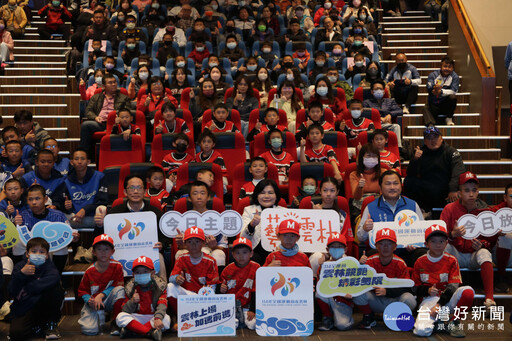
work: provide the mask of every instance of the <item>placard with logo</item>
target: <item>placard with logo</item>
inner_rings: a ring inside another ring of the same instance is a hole
[[[428,221],[420,220],[418,216],[414,211],[408,210],[403,210],[396,214],[394,222],[374,222],[374,226],[369,236],[369,243],[372,248],[375,248],[375,240],[377,232],[382,229],[387,228],[394,230],[397,237],[397,248],[404,248],[408,245],[412,245],[418,247],[424,247],[425,237],[425,230],[432,225],[435,224],[446,227],[446,223],[441,220],[430,220]]]
[[[326,241],[332,233],[340,233],[340,228],[343,224],[343,217],[333,210],[301,209],[264,209],[261,214],[261,239],[262,247],[268,251],[274,251],[280,243],[277,237],[278,227],[282,221],[290,219],[300,223],[300,238],[297,243],[301,252],[326,252]]]
[[[459,218],[457,223],[458,227],[463,225],[466,230],[466,234],[462,238],[470,240],[481,235],[488,237],[493,236],[499,232],[508,233],[512,232],[512,209],[507,207],[500,209],[496,212],[486,211],[482,212],[476,216],[471,214],[466,214]]]
[[[176,237],[178,234],[178,229],[183,233],[189,228],[195,226],[201,227],[204,230],[205,234],[215,236],[222,233],[224,235],[228,237],[233,237],[239,234],[242,229],[242,216],[236,211],[230,209],[220,213],[213,210],[209,210],[201,214],[196,211],[188,211],[183,214],[176,211],[168,211],[160,218],[160,228],[162,233],[166,236],[172,238]]]
[[[308,336],[312,334],[314,329],[314,323],[313,314],[314,310],[313,289],[313,274],[311,268],[307,267],[260,267],[256,273],[256,331],[259,336]]]
[[[367,265],[361,265],[357,259],[352,257],[341,257],[338,261],[324,262],[321,269],[319,280],[316,287],[318,294],[323,297],[345,296],[349,294],[354,297],[361,295],[373,289],[375,286],[387,288],[411,287],[415,284],[412,280],[408,279],[389,278],[384,274],[377,273],[375,269]]]
[[[197,337],[220,336],[236,336],[235,294],[223,294],[215,295],[214,291],[208,287],[204,287],[195,295],[178,295],[178,337]]]
[[[123,266],[123,270],[127,276],[132,276],[132,265],[134,260],[140,256],[145,256],[151,258],[154,264],[156,273],[160,270],[159,253],[158,249],[152,247],[158,242],[158,231],[157,218],[155,212],[133,212],[131,213],[125,213],[109,214],[105,216],[104,223],[104,232],[110,236],[114,240],[115,251],[113,258],[120,262]]]
[[[20,239],[18,231],[16,227],[8,218],[1,214],[0,215],[0,231],[5,231],[0,236],[0,245],[5,249],[13,247]]]
[[[68,224],[60,222],[38,221],[30,231],[26,225],[17,227],[19,234],[20,240],[25,246],[31,238],[40,237],[46,240],[50,246],[50,252],[57,251],[69,245],[73,239],[73,230]]]

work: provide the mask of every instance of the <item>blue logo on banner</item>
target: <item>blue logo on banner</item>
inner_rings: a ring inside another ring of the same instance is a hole
[[[394,331],[407,331],[411,330],[414,326],[415,321],[414,320],[411,309],[404,303],[400,302],[394,302],[387,306],[384,311],[383,318],[385,323],[388,328]]]

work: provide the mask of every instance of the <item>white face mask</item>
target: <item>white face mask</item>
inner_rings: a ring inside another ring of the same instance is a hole
[[[351,110],[351,114],[352,118],[357,119],[361,117],[361,110]]]
[[[185,67],[185,62],[183,61],[178,62],[176,63],[177,67]]]
[[[329,81],[333,84],[336,83],[338,78],[335,76],[328,76]]]
[[[371,169],[375,167],[378,163],[378,158],[374,157],[370,157],[372,158],[363,158],[363,163],[366,168]]]
[[[260,81],[264,81],[267,80],[268,76],[268,74],[266,73],[260,73],[258,74],[258,78]]]
[[[271,49],[269,48],[264,48],[261,50],[265,53],[270,53],[271,51]]]

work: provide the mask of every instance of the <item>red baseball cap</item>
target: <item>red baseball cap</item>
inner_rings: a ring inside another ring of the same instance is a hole
[[[248,239],[244,237],[239,237],[241,238],[236,239],[233,243],[232,247],[233,249],[238,246],[246,246],[252,249],[252,242]]]
[[[376,237],[375,243],[377,243],[382,240],[389,240],[395,242],[393,243],[397,243],[397,239],[395,231],[391,229],[387,228],[383,228],[377,232]]]
[[[459,175],[459,185],[462,185],[470,181],[474,182],[477,184],[479,184],[479,182],[476,175],[473,173],[469,171],[468,171]]]
[[[185,241],[191,238],[198,238],[204,241],[205,241],[205,236],[204,231],[200,228],[196,226],[194,226],[187,229],[184,234],[184,241]]]
[[[447,238],[448,238],[448,233],[446,228],[440,225],[434,224],[425,230],[425,241],[429,240],[427,239],[433,236],[443,236]]]
[[[288,219],[283,221],[279,224],[278,230],[278,234],[292,233],[297,235],[300,236],[300,224],[294,220]]]
[[[152,259],[146,256],[139,256],[138,258],[134,260],[132,267],[132,270],[136,268],[138,266],[144,266],[150,269],[150,270],[154,270],[154,265]]]
[[[347,242],[345,236],[344,236],[339,233],[331,233],[327,241],[327,246],[328,246],[332,243],[337,242],[341,243],[346,246],[347,246]]]
[[[112,246],[113,249],[114,247],[114,243],[112,238],[106,234],[102,234],[95,237],[95,238],[93,242],[93,248],[96,244],[101,243],[106,243]]]

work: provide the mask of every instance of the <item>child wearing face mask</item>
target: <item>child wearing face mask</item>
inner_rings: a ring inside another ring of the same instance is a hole
[[[356,54],[361,54],[365,57],[371,59],[372,55],[369,49],[363,44],[364,38],[365,37],[361,34],[356,34],[353,39],[354,39],[350,46],[346,48],[347,50],[347,56],[350,57],[355,57]]]
[[[306,48],[306,44],[304,43],[300,43],[296,45],[296,50],[293,54],[292,57],[299,60],[299,68],[301,72],[305,71],[310,58],[310,55]]]
[[[294,196],[292,203],[291,208],[299,208],[300,201],[306,197],[310,197],[316,194],[317,192],[317,180],[312,176],[307,176],[302,179],[302,187],[298,188],[299,194],[298,196]]]
[[[365,74],[366,72],[365,59],[363,55],[359,53],[357,53],[354,57],[354,64],[347,68],[346,72],[345,73],[345,78],[348,79],[352,78],[354,75],[359,74]]]
[[[263,109],[267,108],[268,94],[272,87],[272,83],[269,77],[269,73],[266,67],[259,67],[256,72],[257,72],[257,77],[252,83],[252,87],[258,90],[260,94],[260,108]]]
[[[158,49],[156,57],[159,61],[161,66],[165,66],[168,59],[172,58],[176,58],[178,56],[178,52],[172,47],[173,42],[173,38],[172,34],[166,32],[163,37],[163,39],[161,43],[161,47]]]
[[[274,61],[274,60],[278,58],[277,55],[274,54],[272,50],[272,42],[268,41],[263,41],[265,42],[260,43],[261,47],[261,51],[259,55],[259,58],[263,59],[265,62],[265,66],[266,68],[270,68]]]
[[[96,90],[96,89],[104,87],[103,86],[103,70],[99,68],[94,71],[94,82],[91,86],[87,87],[86,81],[82,78],[80,81],[79,89],[82,100],[88,100],[95,94]]]
[[[362,116],[363,106],[361,101],[357,99],[352,99],[349,104],[348,110],[349,110],[351,115],[351,119],[347,121],[343,119],[335,123],[336,130],[345,133],[348,142],[349,150],[349,158],[355,155],[355,150],[358,134],[364,131],[372,132],[375,128],[373,121]]]
[[[103,63],[105,70],[105,74],[112,74],[118,77],[119,82],[122,82],[126,76],[124,73],[122,73],[116,69],[115,70],[116,64],[116,62],[113,56],[107,56],[107,57],[103,59]]]
[[[353,197],[353,202],[354,210],[360,210],[365,197],[379,195],[381,191],[378,180],[380,176],[381,169],[380,164],[380,154],[377,148],[370,144],[365,144],[361,149],[357,158],[357,169],[349,174],[351,188]]]
[[[176,150],[166,155],[162,161],[162,166],[167,172],[167,177],[171,183],[167,186],[169,193],[172,189],[176,190],[175,186],[177,178],[177,169],[182,165],[190,162],[194,162],[195,158],[187,152],[189,146],[190,140],[186,134],[182,133],[178,133],[172,143],[172,147]]]
[[[130,70],[129,69],[131,66],[132,60],[140,57],[141,53],[139,49],[139,45],[135,38],[130,36],[126,40],[125,48],[122,52],[121,55],[126,69]]]
[[[293,163],[298,161],[294,157],[285,151],[282,150],[283,138],[283,134],[280,130],[276,129],[271,129],[267,134],[267,141],[271,148],[270,150],[260,155],[268,163],[272,163],[278,168],[279,185],[288,185],[288,174],[289,170]]]
[[[167,306],[167,286],[166,281],[156,275],[153,262],[148,256],[139,256],[133,263],[132,269],[134,276],[126,283],[125,288],[126,297],[122,307],[122,312],[117,315],[116,322],[121,329],[120,338],[137,337],[144,336],[156,340],[162,340],[162,332],[170,328],[170,317],[166,314]]]
[[[311,70],[308,77],[309,77],[310,84],[315,84],[317,75],[322,74],[326,74],[327,70],[327,56],[325,52],[323,51],[316,51],[314,54],[314,58],[315,64],[313,68]]]
[[[246,57],[245,53],[238,45],[237,41],[237,37],[233,34],[229,34],[226,38],[226,46],[220,53],[220,58],[227,58],[230,60],[232,68],[237,66],[238,60]]]
[[[199,73],[202,67],[202,62],[203,60],[208,58],[210,54],[209,50],[207,48],[204,40],[202,39],[197,39],[194,43],[194,48],[187,57],[193,60],[195,64],[196,70]]]

